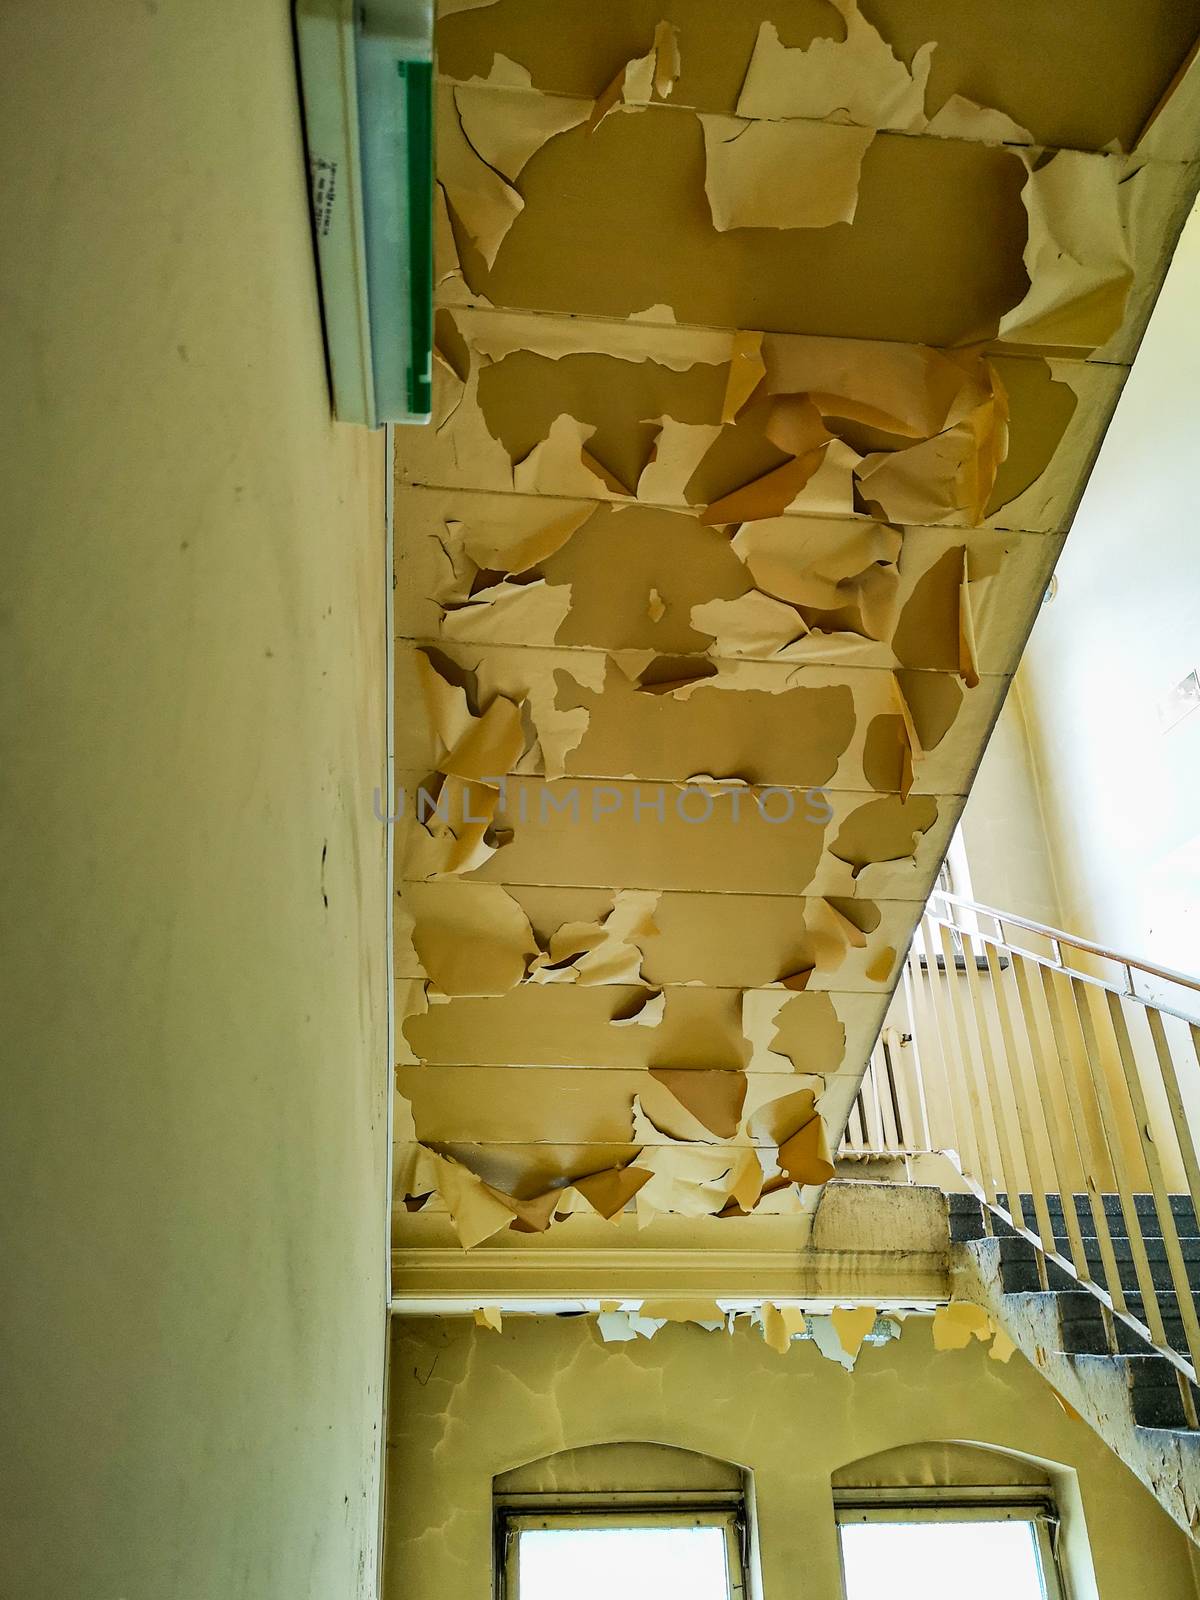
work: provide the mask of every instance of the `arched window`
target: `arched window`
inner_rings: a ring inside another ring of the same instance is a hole
[[[736,1465],[691,1451],[649,1442],[607,1443],[563,1451],[501,1474],[493,1482],[496,1594],[503,1600],[657,1600],[665,1594],[686,1594],[689,1600],[744,1600],[750,1536],[746,1474]]]
[[[873,1600],[884,1591],[894,1600],[946,1600],[968,1594],[975,1600],[1061,1600],[1063,1592],[1059,1567],[1061,1518],[1050,1465],[990,1447],[954,1442],[928,1442],[886,1451],[838,1470],[831,1481],[841,1549],[845,1600]]]

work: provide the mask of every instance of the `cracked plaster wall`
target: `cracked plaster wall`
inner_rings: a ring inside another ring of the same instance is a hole
[[[450,1600],[488,1592],[492,1476],[557,1450],[625,1439],[650,1439],[731,1460],[753,1470],[765,1600],[839,1600],[841,1586],[829,1479],[838,1467],[880,1451],[925,1440],[965,1440],[1024,1452],[1075,1469],[1101,1600],[1195,1600],[1189,1541],[1086,1426],[1067,1417],[1042,1379],[1018,1357],[1002,1366],[976,1343],[961,1351],[934,1353],[928,1320],[910,1318],[899,1341],[862,1350],[853,1375],[833,1366],[806,1340],[778,1356],[750,1329],[710,1334],[690,1326],[667,1326],[650,1341],[605,1346],[592,1319],[513,1319],[497,1335],[462,1320],[394,1320],[392,1337],[385,1600]],[[1088,1596],[1086,1577],[1073,1600]]]

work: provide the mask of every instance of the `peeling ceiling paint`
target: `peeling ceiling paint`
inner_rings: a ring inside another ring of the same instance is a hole
[[[840,5],[842,28],[781,31],[764,7],[667,7],[639,24],[535,0],[447,11],[441,26],[436,423],[396,436],[397,1240],[436,1237],[474,1247],[502,1231],[566,1233],[580,1216],[613,1219],[615,1240],[672,1212],[711,1242],[729,1217],[809,1217],[886,1008],[897,964],[930,887],[1196,186],[1193,69],[1152,117],[1191,40],[1129,19],[1123,3],[1088,8],[1086,28],[1134,30],[1139,41],[1088,82],[1073,52],[1015,29],[996,7],[965,25],[937,6],[920,41],[895,5]]]

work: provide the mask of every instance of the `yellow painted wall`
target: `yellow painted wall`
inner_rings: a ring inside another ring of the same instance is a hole
[[[1151,1586],[1156,1600],[1194,1600],[1189,1541],[1083,1423],[1069,1420],[1042,1379],[1019,1355],[1003,1366],[977,1344],[961,1352],[934,1353],[928,1319],[911,1319],[898,1342],[864,1349],[851,1376],[802,1341],[781,1357],[747,1327],[732,1336],[667,1325],[650,1341],[605,1346],[592,1319],[511,1319],[499,1336],[464,1321],[395,1321],[393,1330],[385,1594],[392,1600],[451,1600],[488,1593],[492,1475],[555,1451],[587,1444],[637,1439],[675,1445],[736,1462],[753,1470],[764,1600],[838,1600],[841,1590],[830,1481],[836,1468],[883,1450],[919,1441],[955,1439],[1022,1451],[1076,1469],[1100,1600],[1143,1600]],[[1084,1573],[1074,1600],[1089,1593]]]
[[[2,876],[0,1191],[3,1353],[0,1357],[0,1593],[21,1600],[295,1600],[369,1595],[375,1562],[383,1342],[386,899],[382,833],[370,810],[384,755],[383,440],[330,423],[309,231],[289,10],[285,0],[17,0],[0,14],[0,120],[3,150],[4,571],[0,592],[0,853]]]

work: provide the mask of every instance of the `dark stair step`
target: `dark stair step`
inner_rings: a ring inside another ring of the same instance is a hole
[[[1041,1253],[1036,1245],[1010,1230],[1004,1224],[996,1223],[996,1234],[1000,1241],[1000,1260],[1002,1289],[1006,1293],[1022,1293],[1037,1292],[1042,1287],[1038,1264]],[[1078,1290],[1078,1281],[1072,1276],[1047,1258],[1045,1265],[1048,1287],[1052,1290]]]
[[[1000,1219],[993,1217],[993,1232],[1001,1241],[1001,1266],[1012,1263],[1011,1284],[1005,1280],[1007,1292],[1035,1287],[1036,1264],[1031,1275],[1028,1264],[1036,1263],[1037,1247]],[[1158,1291],[1172,1291],[1174,1283],[1164,1240],[1146,1239],[1145,1243],[1151,1281]],[[1121,1288],[1135,1292],[1139,1285],[1130,1242],[1126,1239],[1113,1238],[1112,1242]],[[1189,1282],[1195,1294],[1200,1295],[1200,1239],[1179,1241]],[[1091,1279],[1102,1287],[1108,1287],[1099,1240],[1084,1237],[1084,1255]],[[1075,1285],[1072,1276],[1048,1261],[1046,1266],[1050,1288],[1070,1288]],[[1056,1239],[1059,1254],[1071,1261],[1069,1242],[1065,1233]]]
[[[1200,1229],[1190,1195],[1174,1194],[1169,1196],[1170,1206],[1177,1231],[1182,1235],[1194,1237],[1200,1235]],[[1161,1237],[1161,1231],[1153,1196],[1147,1193],[1136,1193],[1133,1198],[1143,1237]],[[1101,1196],[1110,1231],[1115,1235],[1126,1236],[1127,1230],[1119,1195],[1109,1193]],[[1077,1218],[1086,1232],[1094,1232],[1094,1222],[1089,1196],[1078,1193],[1072,1197]],[[1057,1233],[1064,1216],[1062,1197],[1054,1192],[1046,1196],[1047,1210]],[[1027,1226],[1033,1226],[1035,1214],[1032,1195],[1023,1193],[1020,1197]],[[997,1203],[1009,1210],[1007,1194],[1000,1193]]]
[[[1087,1290],[1061,1291],[1056,1297],[1063,1350],[1071,1353],[1111,1355],[1103,1308],[1097,1298]],[[1172,1296],[1170,1305],[1164,1297],[1160,1302],[1164,1332],[1169,1347],[1184,1355],[1188,1353],[1186,1336]],[[1114,1316],[1112,1322],[1117,1354],[1149,1354],[1153,1347],[1118,1316]],[[1144,1310],[1140,1296],[1131,1296],[1127,1304],[1128,1314],[1144,1321]]]
[[[1117,1247],[1122,1241],[1113,1240],[1120,1284],[1127,1292],[1139,1289],[1137,1271],[1125,1241],[1126,1251],[1124,1255]],[[1174,1290],[1174,1281],[1170,1265],[1164,1255],[1156,1257],[1148,1252],[1151,1282],[1158,1291]],[[1103,1287],[1108,1287],[1102,1256],[1094,1242],[1085,1241],[1085,1258],[1091,1279]],[[1200,1291],[1200,1254],[1184,1250],[1184,1259],[1187,1278],[1195,1297]],[[1064,1240],[1059,1250],[1065,1258],[1070,1259],[1070,1251]]]
[[[1147,1237],[1142,1240],[1148,1261],[1152,1264],[1156,1262],[1168,1263],[1167,1241],[1159,1237]],[[1113,1235],[1110,1240],[1114,1257],[1119,1262],[1133,1262],[1133,1243],[1126,1237]],[[1200,1238],[1186,1237],[1179,1240],[1180,1252],[1186,1263],[1200,1262]],[[1099,1238],[1083,1230],[1082,1234],[1085,1256],[1089,1262],[1102,1260],[1102,1252]],[[1056,1243],[1061,1253],[1069,1254],[1069,1237],[1065,1232],[1055,1234]]]
[[[1173,1290],[1167,1289],[1157,1293],[1156,1297],[1159,1309],[1165,1323],[1174,1322],[1182,1324],[1177,1298]],[[1140,1291],[1135,1290],[1126,1293],[1126,1307],[1129,1313],[1145,1322],[1145,1311],[1144,1298]],[[1193,1302],[1200,1312],[1200,1295],[1193,1295]]]
[[[956,1242],[972,1241],[984,1238],[987,1232],[982,1203],[971,1194],[951,1193],[947,1195],[950,1239]]]
[[[1189,1431],[1177,1371],[1166,1358],[1158,1354],[1112,1356],[1091,1354],[1073,1356],[1073,1364],[1085,1383],[1089,1382],[1093,1371],[1107,1370],[1115,1360],[1123,1370],[1134,1420],[1139,1427],[1179,1431]],[[1192,1393],[1195,1400],[1197,1391],[1193,1385]]]
[[[1135,1422],[1142,1427],[1184,1430],[1188,1427],[1177,1371],[1165,1357],[1158,1355],[1131,1355],[1117,1358],[1127,1365],[1131,1404]],[[1193,1404],[1196,1399],[1196,1388],[1192,1386]]]

